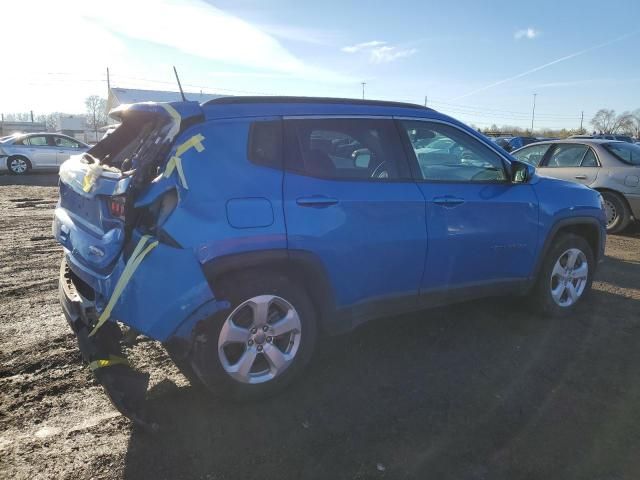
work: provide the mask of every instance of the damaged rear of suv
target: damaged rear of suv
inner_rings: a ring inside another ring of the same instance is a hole
[[[60,168],[60,200],[55,212],[52,233],[65,250],[60,272],[60,301],[83,355],[117,408],[135,422],[149,426],[143,407],[149,375],[132,369],[123,354],[121,325],[162,343],[182,373],[193,383],[203,383],[212,393],[238,399],[257,398],[277,392],[301,372],[311,357],[319,331],[334,334],[347,331],[370,319],[486,296],[525,294],[544,314],[568,315],[589,291],[595,269],[605,250],[605,225],[600,194],[583,186],[537,176],[534,168],[516,160],[470,128],[445,115],[418,105],[387,102],[285,97],[229,97],[208,102],[144,103],[122,107],[111,114],[122,121],[117,129],[87,152],[71,158]]]

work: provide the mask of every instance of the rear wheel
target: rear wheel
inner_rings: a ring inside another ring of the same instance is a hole
[[[577,305],[590,291],[593,278],[594,264],[593,254],[590,246],[584,238],[571,234],[565,234],[558,238],[548,252],[544,262],[531,298],[534,307],[542,313],[553,316],[564,316],[569,314],[575,309]]]
[[[616,193],[610,192],[603,192],[602,195],[604,201],[606,220],[606,225],[607,233],[619,233],[627,227],[631,219],[631,214],[626,202],[622,196]]]
[[[27,173],[31,168],[31,164],[29,160],[25,157],[21,156],[12,156],[7,159],[7,167],[10,173],[17,175],[22,175]]]
[[[282,389],[300,373],[311,358],[316,343],[316,314],[307,294],[303,288],[282,275],[263,271],[251,271],[229,278],[216,288],[216,295],[231,302],[231,309],[212,319],[196,337],[192,365],[200,380],[216,395],[242,400],[268,396]]]

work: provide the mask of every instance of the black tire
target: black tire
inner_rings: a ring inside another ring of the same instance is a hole
[[[10,174],[15,175],[24,175],[28,173],[32,168],[32,166],[28,158],[20,155],[15,155],[8,158],[6,162],[7,168]],[[16,160],[24,162],[26,165],[26,169],[23,171],[16,171],[13,166]]]
[[[214,396],[241,401],[263,398],[273,395],[281,390],[300,374],[311,358],[315,347],[317,335],[317,315],[314,307],[303,287],[282,274],[259,270],[252,270],[229,276],[216,284],[216,297],[230,301],[231,307],[210,320],[196,336],[191,363],[198,377]],[[218,354],[218,339],[223,326],[231,313],[245,301],[262,295],[272,295],[282,298],[294,308],[300,321],[300,338],[296,354],[288,367],[274,378],[262,383],[243,383],[233,378],[224,370]]]
[[[604,202],[609,205],[609,207],[613,209],[615,215],[612,221],[609,224],[609,219],[607,219],[607,233],[615,234],[623,231],[629,224],[631,220],[631,213],[626,201],[621,195],[613,192],[602,192]]]
[[[168,355],[176,367],[180,372],[189,382],[194,388],[202,387],[202,383],[192,367],[189,358],[186,357],[184,353],[173,348],[168,345],[164,345]]]
[[[571,314],[590,292],[593,279],[593,274],[595,266],[594,258],[592,250],[588,242],[582,237],[572,234],[562,234],[556,238],[546,254],[534,288],[530,295],[530,303],[533,308],[542,314],[553,317],[563,317]],[[576,302],[569,306],[560,306],[554,299],[551,292],[552,284],[552,273],[556,263],[569,249],[577,249],[584,253],[588,268],[588,272],[585,286],[582,293]]]

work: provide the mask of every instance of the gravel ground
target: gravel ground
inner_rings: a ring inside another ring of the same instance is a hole
[[[371,323],[348,335],[323,340],[305,377],[280,396],[260,403],[241,405],[216,402],[185,382],[156,343],[143,340],[128,351],[135,366],[151,371],[150,406],[152,414],[162,422],[161,432],[150,435],[130,425],[110,404],[80,359],[75,342],[56,302],[60,250],[50,236],[50,220],[57,193],[54,176],[36,175],[23,178],[0,176],[0,478],[10,478],[296,479],[300,478],[571,479],[637,479],[640,472],[640,230],[608,239],[607,258],[598,274],[591,297],[574,317],[560,321],[545,320],[521,308],[518,300],[486,300]]]

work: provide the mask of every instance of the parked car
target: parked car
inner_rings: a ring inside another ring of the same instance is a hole
[[[568,138],[575,139],[600,139],[613,140],[624,141],[630,143],[635,143],[632,137],[625,135],[604,134],[590,135],[583,134],[581,135],[573,135]]]
[[[604,198],[607,223],[607,232],[616,233],[625,229],[633,219],[640,219],[640,146],[625,142],[599,139],[588,139],[580,138],[538,143],[513,152],[513,156],[536,167],[540,174],[568,180],[586,185],[600,192]]]
[[[67,135],[47,133],[29,133],[0,138],[0,170],[7,170],[13,174],[20,175],[25,174],[32,170],[57,170],[62,163],[72,155],[87,151],[89,146]]]
[[[515,137],[497,137],[494,141],[504,149],[508,152],[510,152],[521,147],[538,141],[538,139],[534,137],[529,137],[517,136]]]
[[[145,423],[139,407],[148,376],[130,369],[119,346],[120,323],[164,344],[177,366],[192,382],[205,384],[214,394],[239,399],[254,399],[277,392],[302,372],[313,353],[318,335],[346,332],[373,318],[492,295],[523,295],[542,312],[551,315],[569,315],[587,294],[605,246],[605,221],[600,193],[578,184],[537,176],[532,166],[514,159],[472,128],[423,106],[389,102],[287,97],[225,97],[205,103],[133,104],[110,113],[123,123],[84,155],[67,160],[60,169],[60,199],[53,222],[53,235],[65,249],[60,275],[61,306],[79,341],[80,350],[116,406],[136,422]]]

